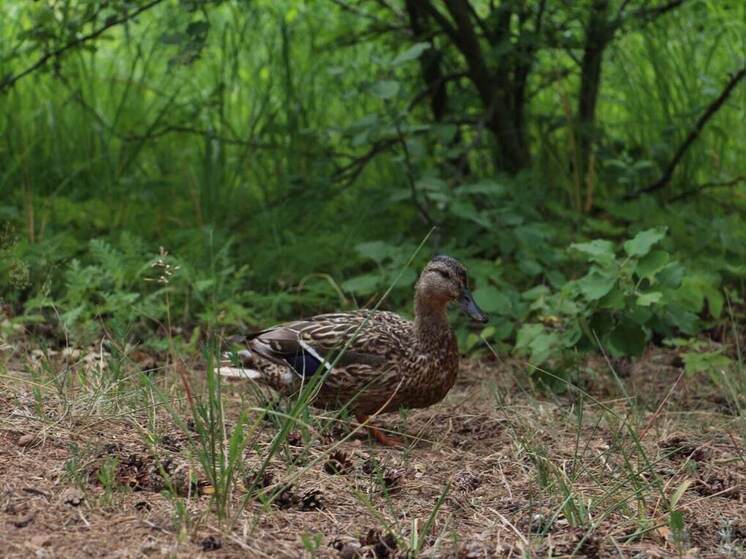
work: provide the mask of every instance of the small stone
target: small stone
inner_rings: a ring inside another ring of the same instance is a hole
[[[44,547],[49,545],[51,541],[51,536],[47,534],[38,534],[33,536],[29,539],[29,543],[35,548],[39,548]]]
[[[35,435],[33,434],[25,434],[21,436],[20,436],[17,442],[18,446],[29,446],[33,443],[35,439]]]

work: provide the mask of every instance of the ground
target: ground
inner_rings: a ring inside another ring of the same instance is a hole
[[[444,401],[428,409],[374,418],[377,425],[407,435],[408,446],[404,449],[379,447],[353,420],[332,418],[328,412],[313,411],[291,430],[269,459],[273,437],[283,428],[282,411],[272,421],[255,409],[262,400],[241,383],[222,387],[228,433],[247,409],[246,445],[236,462],[235,482],[223,507],[200,462],[201,440],[185,403],[183,377],[199,395],[205,374],[199,363],[159,368],[158,357],[128,352],[131,367],[114,370],[101,345],[96,352],[29,352],[26,359],[8,345],[0,367],[0,555],[7,557],[451,557],[456,558],[550,556],[623,557],[739,557],[746,548],[746,464],[744,420],[708,377],[682,374],[680,359],[674,351],[651,347],[639,361],[608,361],[597,355],[576,365],[580,387],[556,395],[537,388],[523,363],[484,358],[464,362],[458,383]]]

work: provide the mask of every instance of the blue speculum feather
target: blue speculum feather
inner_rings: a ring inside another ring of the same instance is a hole
[[[289,365],[296,373],[304,378],[312,376],[318,369],[321,364],[320,360],[307,351],[302,350],[299,352],[292,356],[285,357],[286,361]]]

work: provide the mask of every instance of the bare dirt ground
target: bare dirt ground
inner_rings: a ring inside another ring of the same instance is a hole
[[[105,388],[77,401],[63,395],[85,391],[73,383],[57,395],[10,359],[0,382],[0,557],[450,557],[454,558],[575,556],[596,557],[742,557],[746,546],[746,457],[743,422],[706,378],[681,375],[675,354],[654,348],[637,362],[615,362],[625,395],[601,358],[592,358],[582,365],[585,395],[577,390],[553,397],[533,389],[519,362],[467,362],[456,386],[444,402],[429,409],[377,418],[375,424],[414,436],[406,450],[379,447],[361,431],[338,443],[357,424],[344,421],[325,435],[314,429],[292,433],[258,480],[256,472],[278,427],[265,420],[244,452],[237,484],[231,495],[231,518],[221,523],[213,512],[212,490],[192,453],[192,432],[179,428],[163,408],[126,402],[129,392],[118,393],[123,403],[109,406]],[[233,384],[223,390],[229,424],[245,404],[246,386]],[[311,425],[324,425],[324,420],[310,418]]]

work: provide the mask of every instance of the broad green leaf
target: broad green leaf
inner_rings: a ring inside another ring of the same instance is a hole
[[[474,298],[479,306],[487,313],[509,314],[511,305],[510,299],[496,288],[492,286],[487,286],[475,290],[473,293]]]
[[[724,298],[719,288],[711,287],[705,290],[705,296],[710,314],[714,318],[720,318],[724,303]]]
[[[543,271],[543,267],[536,261],[532,259],[520,259],[518,266],[521,271],[530,276],[537,276]]]
[[[391,62],[391,66],[396,66],[416,59],[420,57],[424,51],[430,48],[430,44],[426,42],[420,42],[416,43],[408,49],[396,56]]]
[[[399,82],[392,80],[382,80],[373,83],[370,87],[371,92],[378,97],[382,99],[390,99],[397,95],[400,89]]]
[[[637,297],[636,304],[645,307],[652,305],[659,302],[663,294],[660,292],[651,292],[642,294]]]
[[[550,294],[549,288],[544,285],[538,285],[522,293],[521,296],[524,300],[534,301],[547,296]]]
[[[577,285],[580,291],[587,300],[591,301],[595,301],[601,298],[610,292],[616,283],[617,279],[616,275],[603,272],[597,268],[593,268],[587,275],[577,280]]]
[[[518,331],[516,338],[516,342],[515,347],[517,350],[526,349],[532,341],[544,331],[544,326],[540,324],[524,324]]]
[[[357,294],[364,295],[368,295],[375,292],[379,284],[380,279],[379,276],[373,275],[361,275],[347,280],[340,285],[346,291]]]
[[[690,374],[703,373],[718,372],[722,370],[728,370],[733,364],[732,360],[718,351],[706,352],[701,352],[692,351],[682,354],[682,359],[684,363],[685,371]]]
[[[449,207],[449,209],[454,215],[474,222],[486,229],[492,229],[492,224],[483,214],[483,213],[476,209],[472,203],[468,201],[453,201]]]
[[[600,308],[612,310],[621,310],[625,307],[626,301],[625,294],[619,289],[612,290],[606,295],[600,299],[598,305]]]
[[[474,194],[497,195],[505,194],[507,190],[505,185],[491,181],[485,180],[479,182],[460,186],[455,193],[460,194]]]
[[[607,240],[598,239],[584,243],[574,243],[569,247],[587,256],[590,261],[593,261],[603,265],[612,262],[615,256],[613,243]]]
[[[697,333],[700,326],[700,322],[697,314],[677,304],[671,304],[666,307],[664,315],[665,321],[684,333],[689,335],[693,335]]]
[[[616,357],[625,356],[640,356],[645,348],[646,342],[646,334],[643,328],[638,324],[632,321],[626,319],[621,321],[607,337],[605,341],[607,347],[612,355]]]
[[[371,259],[378,263],[380,263],[387,258],[391,258],[396,249],[383,241],[370,241],[372,242],[359,243],[355,248],[360,256]]]
[[[513,332],[514,328],[514,324],[512,320],[508,320],[500,321],[498,320],[495,325],[495,331],[493,335],[495,340],[504,340],[510,336]]]
[[[674,289],[680,286],[686,271],[684,267],[675,262],[674,262],[664,267],[656,276],[656,280],[663,286]]]
[[[530,359],[533,364],[539,366],[549,359],[553,352],[557,351],[559,344],[560,346],[559,335],[552,331],[551,333],[544,333],[538,336],[534,340],[531,344],[531,348]]]
[[[651,278],[660,271],[669,263],[670,257],[668,252],[661,250],[655,250],[642,257],[637,263],[635,273],[641,278]]]
[[[654,245],[664,238],[666,234],[667,228],[663,227],[648,229],[637,234],[634,238],[629,240],[624,243],[625,252],[632,257],[640,257],[646,255]]]
[[[640,325],[646,325],[650,320],[653,316],[653,312],[650,306],[633,305],[632,308],[627,309],[625,313],[626,317]]]

